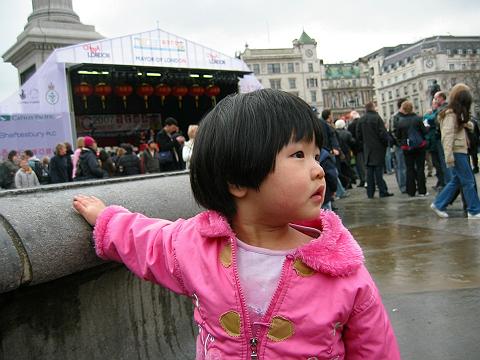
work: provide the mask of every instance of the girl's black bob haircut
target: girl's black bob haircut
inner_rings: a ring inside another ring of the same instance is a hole
[[[316,116],[308,104],[298,97],[282,91],[270,89],[262,89],[251,93],[230,95],[219,102],[215,107],[200,123],[193,150],[190,169],[190,178],[193,194],[198,204],[210,210],[215,210],[230,219],[236,214],[236,205],[233,197],[229,191],[229,184],[258,190],[262,182],[270,172],[274,170],[276,156],[282,148],[292,141],[297,142],[302,140],[315,142],[320,150],[322,147],[323,139],[321,126]]]

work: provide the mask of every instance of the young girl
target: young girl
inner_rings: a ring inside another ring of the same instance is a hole
[[[200,330],[197,339],[197,359],[400,359],[399,350],[388,318],[375,285],[364,265],[362,251],[338,217],[331,211],[321,210],[325,189],[324,171],[318,163],[322,140],[320,124],[308,105],[298,97],[279,91],[267,89],[250,93],[230,96],[222,100],[201,122],[195,142],[190,171],[192,189],[197,202],[208,210],[188,220],[180,219],[174,222],[148,218],[117,206],[106,206],[95,197],[75,196],[74,206],[94,228],[96,252],[102,259],[122,262],[141,278],[160,284],[177,293],[192,297],[195,306],[194,318]]]

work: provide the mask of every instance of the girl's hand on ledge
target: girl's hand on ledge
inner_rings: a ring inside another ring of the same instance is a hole
[[[98,217],[102,211],[106,208],[106,206],[103,201],[93,196],[76,195],[73,200],[73,207],[79,214],[83,216],[90,225],[94,226]]]

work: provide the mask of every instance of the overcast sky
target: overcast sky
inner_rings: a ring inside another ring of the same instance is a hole
[[[84,24],[94,25],[97,31],[106,37],[114,37],[151,30],[157,27],[227,54],[233,56],[237,50],[243,50],[246,42],[252,48],[283,48],[292,46],[292,40],[300,36],[303,29],[317,41],[317,55],[327,63],[353,61],[382,47],[414,42],[433,35],[480,35],[480,0],[404,0],[400,2],[344,0],[336,1],[308,0],[238,0],[234,1],[224,0],[176,0],[172,1],[156,0],[73,0],[74,9]],[[31,0],[0,0],[0,53],[2,54],[16,42],[16,38],[22,31],[32,10]],[[0,64],[0,102],[18,88],[16,69],[2,60]]]

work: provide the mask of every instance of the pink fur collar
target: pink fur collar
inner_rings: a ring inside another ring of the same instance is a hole
[[[340,218],[333,211],[322,210],[319,218],[315,220],[297,223],[300,225],[315,228],[321,231],[321,235],[307,244],[297,249],[294,256],[316,271],[324,273],[334,277],[343,276],[347,276],[354,273],[363,264],[364,260],[363,254],[361,248],[350,233],[343,225]],[[206,211],[196,216],[199,231],[202,236],[210,238],[226,237],[231,238],[236,236],[227,221],[223,216],[214,211]]]

